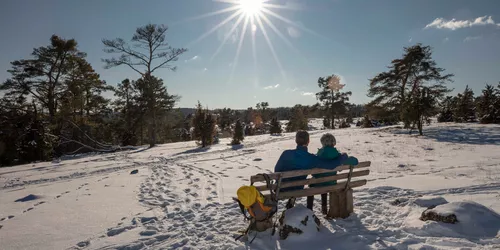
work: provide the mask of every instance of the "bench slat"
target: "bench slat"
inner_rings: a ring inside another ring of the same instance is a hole
[[[338,174],[334,176],[331,176],[319,178],[311,178],[309,179],[290,182],[282,182],[280,186],[282,188],[292,187],[297,186],[302,186],[311,184],[322,183],[328,181],[332,181],[336,180],[347,179],[349,174],[350,173],[345,173],[341,174]],[[364,170],[360,171],[357,171],[352,173],[352,177],[357,177],[369,175],[370,171],[371,170]],[[269,189],[266,185],[262,185],[260,186],[256,186],[257,190],[262,191],[269,190]],[[272,184],[270,188],[275,189],[276,185]]]
[[[278,199],[280,200],[287,199],[295,197],[296,198],[322,194],[344,189],[345,187],[346,182],[337,183],[337,184],[338,185],[322,187],[311,188],[300,190],[280,193]],[[357,181],[351,181],[349,185],[350,189],[351,188],[359,187],[367,184],[367,180],[359,180]],[[264,196],[269,197],[269,194]]]
[[[281,173],[282,177],[283,178],[287,178],[300,176],[313,174],[326,173],[338,171],[349,170],[350,166],[348,165],[343,165],[333,169],[322,169],[318,168],[303,170],[290,171],[278,173],[271,173],[267,175],[272,179],[277,179]],[[369,167],[371,163],[370,161],[365,161],[367,162],[361,162],[353,168],[356,169]],[[259,175],[253,175],[255,176],[251,176],[251,181],[252,183],[261,181],[265,181],[264,177]]]

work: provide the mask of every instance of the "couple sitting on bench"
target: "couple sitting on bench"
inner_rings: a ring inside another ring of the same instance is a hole
[[[335,137],[331,133],[324,134],[321,138],[322,148],[318,150],[317,156],[308,152],[309,139],[309,135],[307,131],[298,131],[296,134],[296,140],[297,146],[295,150],[287,150],[282,153],[274,169],[275,172],[282,172],[317,168],[332,169],[342,165],[358,165],[358,160],[354,157],[350,157],[344,153],[340,154],[335,147],[336,143]],[[322,213],[327,214],[327,200],[328,194],[321,194],[322,208]],[[309,185],[312,187],[319,187],[335,185],[337,181],[329,181],[326,182]],[[287,178],[281,179],[282,183],[292,181],[305,180],[308,176],[298,176],[300,177]],[[279,192],[285,192],[299,190],[304,188],[304,186],[281,188]],[[307,208],[313,209],[314,196],[307,196]],[[337,174],[336,172],[332,173],[319,174],[313,175],[313,178],[318,178]],[[290,198],[286,207],[287,209],[293,207],[295,202],[295,198]]]

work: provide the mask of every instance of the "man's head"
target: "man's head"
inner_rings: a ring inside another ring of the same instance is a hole
[[[301,130],[296,133],[296,140],[295,140],[298,146],[308,146],[309,142],[309,135],[307,131],[303,131]]]

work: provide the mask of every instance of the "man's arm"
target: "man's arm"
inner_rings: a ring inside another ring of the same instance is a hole
[[[333,169],[342,165],[356,165],[358,164],[358,160],[354,157],[350,157],[349,158],[347,154],[342,154],[338,157],[332,160],[324,159],[322,159],[312,154],[309,154],[309,161],[308,168],[314,168]]]

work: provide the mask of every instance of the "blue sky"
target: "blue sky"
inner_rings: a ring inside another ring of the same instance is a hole
[[[186,47],[190,50],[179,58],[177,71],[160,70],[155,74],[163,79],[170,93],[181,95],[180,107],[194,107],[198,100],[210,108],[244,108],[255,105],[258,101],[268,101],[272,107],[317,103],[312,93],[318,92],[317,78],[335,73],[340,75],[346,85],[345,89],[353,92],[351,101],[357,103],[367,103],[368,79],[385,70],[391,60],[401,56],[403,47],[419,42],[434,47],[433,57],[439,65],[455,75],[454,83],[449,86],[461,92],[468,83],[477,95],[486,83],[497,85],[500,80],[500,1],[494,0],[471,1],[459,0],[384,1],[332,0],[272,0],[267,3],[291,7],[287,9],[267,8],[294,23],[288,23],[263,12],[292,46],[291,47],[263,21],[264,27],[280,64],[276,61],[257,22],[255,33],[256,64],[252,50],[251,27],[244,35],[239,58],[235,66],[235,57],[242,31],[243,21],[217,55],[211,60],[225,36],[236,21],[237,17],[197,43],[192,43],[233,13],[229,12],[195,20],[187,19],[226,8],[232,5],[208,0],[152,0],[146,1],[112,0],[101,1],[97,0],[78,1],[54,0],[34,1],[1,0],[0,5],[0,81],[7,79],[11,61],[28,57],[34,47],[47,45],[52,34],[67,38],[74,38],[78,41],[80,50],[88,53],[88,60],[107,83],[113,85],[126,78],[137,79],[139,75],[124,66],[105,70],[101,58],[109,57],[103,50],[101,39],[121,37],[129,40],[137,27],[150,23],[169,25],[167,39],[173,47]]]

